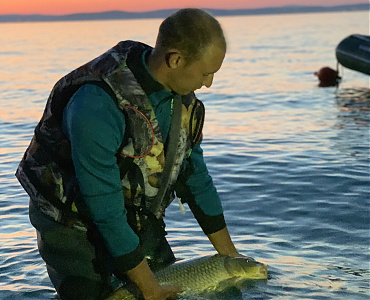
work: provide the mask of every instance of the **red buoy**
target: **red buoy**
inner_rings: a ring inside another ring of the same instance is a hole
[[[318,71],[314,73],[318,78],[320,82],[319,83],[319,87],[324,87],[337,86],[341,79],[342,78],[338,75],[338,71],[334,70],[329,67],[323,67]]]

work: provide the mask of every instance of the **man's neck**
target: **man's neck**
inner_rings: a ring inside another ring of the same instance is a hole
[[[150,72],[155,79],[164,86],[164,88],[170,91],[169,87],[166,84],[166,80],[167,74],[166,65],[164,64],[165,60],[164,55],[155,49],[153,49],[146,61],[147,66]]]

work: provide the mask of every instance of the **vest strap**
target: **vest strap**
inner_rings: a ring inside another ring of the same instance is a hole
[[[180,95],[176,95],[174,99],[173,109],[173,113],[170,130],[168,136],[168,144],[166,156],[164,169],[162,174],[162,178],[158,192],[150,208],[151,212],[156,216],[160,208],[160,206],[168,188],[170,179],[171,172],[175,162],[176,155],[176,151],[178,147],[180,135],[181,122],[182,108],[182,100]]]

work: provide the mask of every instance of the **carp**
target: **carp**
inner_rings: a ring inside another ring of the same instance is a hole
[[[181,293],[199,293],[209,291],[219,291],[228,287],[234,286],[238,282],[248,280],[256,280],[267,279],[267,266],[248,257],[239,257],[233,258],[226,256],[217,254],[212,256],[207,256],[185,261],[175,263],[159,271],[155,272],[155,277],[161,285],[175,285],[180,287],[185,292]],[[133,300],[137,299],[132,293],[123,287],[121,287],[112,293],[106,300]]]

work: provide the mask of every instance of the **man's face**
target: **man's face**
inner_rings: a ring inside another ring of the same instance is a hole
[[[187,64],[184,58],[181,57],[183,63],[179,63],[177,67],[172,70],[168,80],[168,87],[173,91],[181,95],[185,95],[192,91],[199,89],[203,86],[209,87],[212,85],[214,73],[216,73],[221,67],[225,54],[225,50],[217,45],[216,43],[208,47],[201,58]]]

